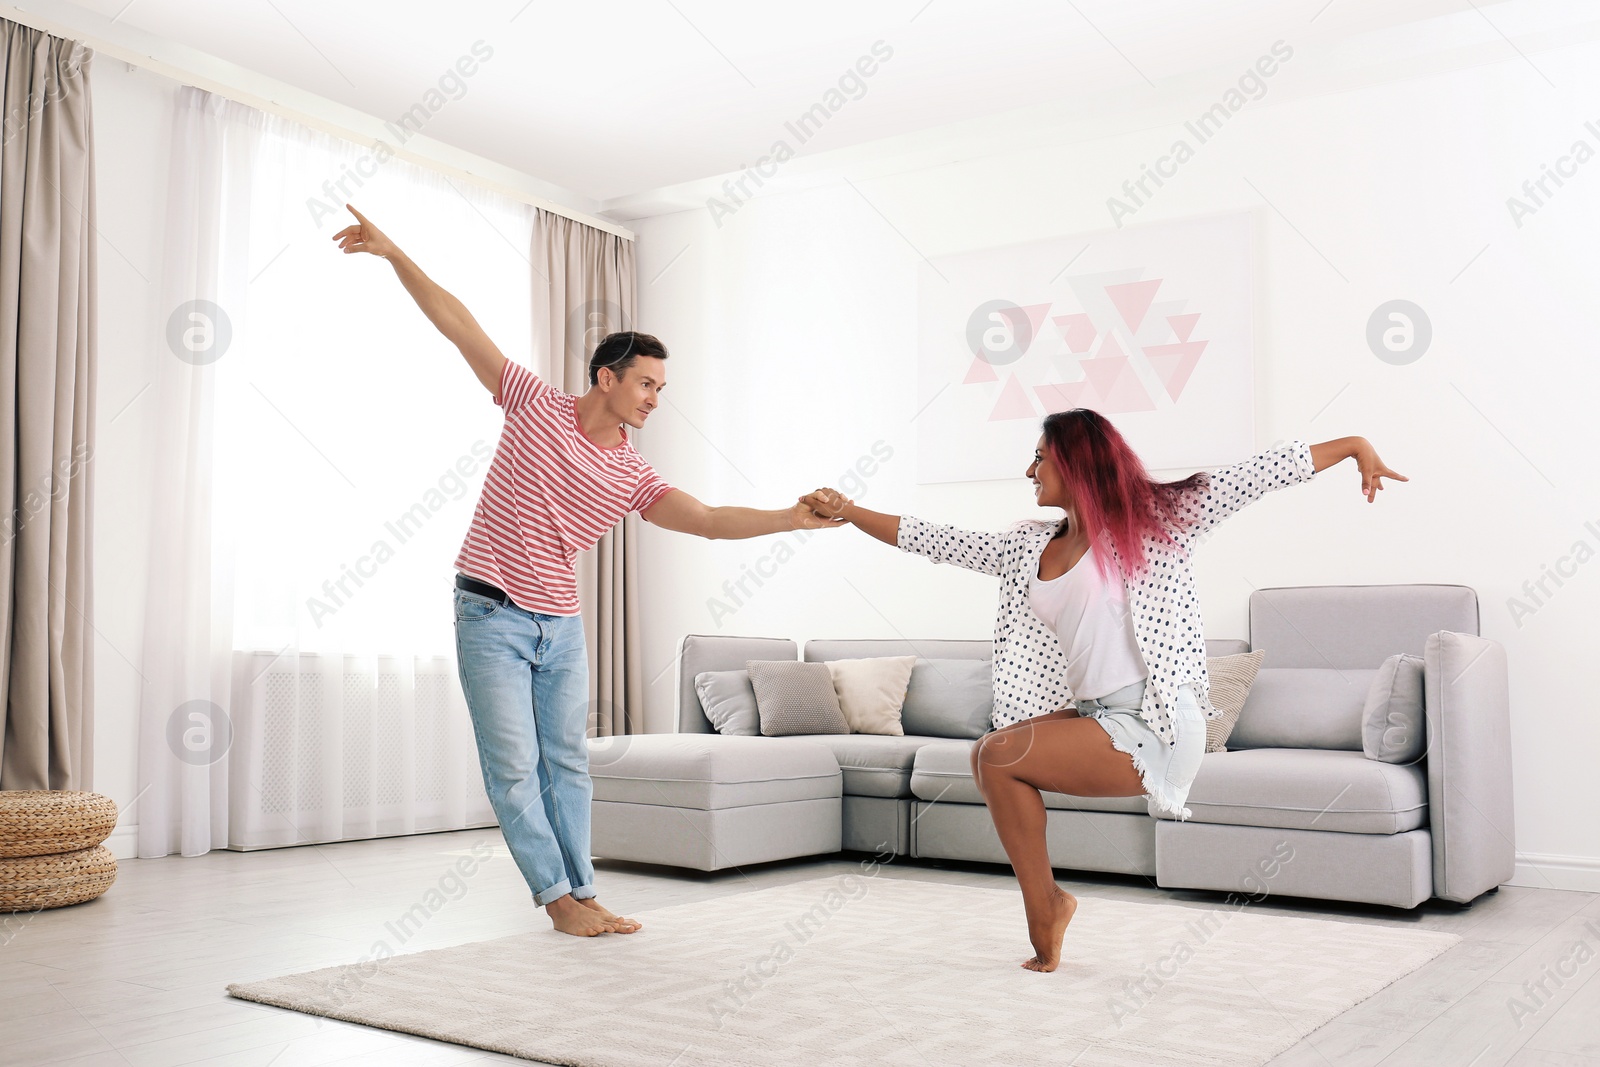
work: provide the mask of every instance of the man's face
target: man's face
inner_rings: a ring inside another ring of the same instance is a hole
[[[650,413],[659,403],[661,390],[665,387],[665,359],[641,356],[636,358],[632,366],[628,367],[607,393],[609,407],[621,421],[636,429],[642,427]]]

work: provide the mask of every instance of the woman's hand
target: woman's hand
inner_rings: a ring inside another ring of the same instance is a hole
[[[832,520],[841,519],[845,508],[853,503],[853,500],[830,488],[821,488],[800,498],[800,503],[820,517]]]
[[[894,547],[898,547],[898,532],[901,516],[879,513],[857,506],[852,499],[834,489],[822,488],[800,498],[797,507],[804,509],[828,525],[849,523],[872,537]]]
[[[825,515],[806,503],[809,497],[803,497],[789,509],[788,514],[791,529],[817,529],[834,527],[846,524],[844,519],[835,516]]]
[[[1354,455],[1362,480],[1362,490],[1369,503],[1373,502],[1378,491],[1385,488],[1382,479],[1389,478],[1403,482],[1409,479],[1387,467],[1382,461],[1373,447],[1365,438],[1359,438]]]
[[[358,221],[357,225],[348,226],[334,235],[332,239],[339,242],[340,249],[347,254],[354,252],[366,252],[385,258],[399,251],[393,242],[352,206],[347,204],[347,208]]]

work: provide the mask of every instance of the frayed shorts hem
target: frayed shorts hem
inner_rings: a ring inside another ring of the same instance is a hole
[[[1180,689],[1173,719],[1175,743],[1170,745],[1163,741],[1144,720],[1140,712],[1145,682],[1137,682],[1103,698],[1076,702],[1080,716],[1092,719],[1106,731],[1114,748],[1130,757],[1143,785],[1146,794],[1157,811],[1181,821],[1189,819],[1192,814],[1185,801],[1204,753],[1205,741],[1205,719],[1189,686]]]

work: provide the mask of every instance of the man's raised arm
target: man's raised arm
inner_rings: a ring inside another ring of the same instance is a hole
[[[358,224],[347,227],[332,236],[344,253],[366,252],[388,260],[404,286],[424,313],[446,338],[456,345],[483,386],[498,397],[506,357],[489,338],[465,306],[455,297],[431,279],[385,235],[348,203],[346,208],[358,219]]]

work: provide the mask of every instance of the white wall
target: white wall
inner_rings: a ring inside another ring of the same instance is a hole
[[[1584,121],[1600,117],[1600,49],[1585,45],[1484,66],[1291,100],[1292,63],[1261,105],[1245,109],[1137,214],[1134,225],[1249,208],[1259,211],[1256,443],[1365,434],[1410,481],[1366,506],[1352,464],[1246,511],[1206,545],[1197,566],[1210,637],[1245,636],[1249,590],[1280,584],[1430,582],[1470,584],[1481,596],[1483,633],[1507,645],[1512,678],[1519,882],[1600,889],[1600,832],[1583,798],[1600,740],[1587,673],[1600,594],[1600,561],[1585,564],[1519,626],[1506,601],[1581,540],[1600,548],[1600,481],[1594,469],[1596,365],[1600,161],[1589,163],[1518,230],[1504,201],[1581,138],[1600,148]],[[916,278],[920,257],[1108,228],[1107,199],[1182,132],[1176,124],[1075,144],[1021,141],[1013,151],[856,180],[752,200],[719,227],[705,209],[638,220],[641,322],[671,347],[669,401],[640,436],[641,449],[671,481],[709,502],[774,507],[842,475],[880,439],[894,452],[857,496],[867,506],[995,530],[1035,513],[1018,454],[1015,481],[918,486],[914,481]],[[646,662],[652,677],[646,716],[652,730],[672,727],[674,648],[684,633],[841,637],[988,637],[996,601],[993,580],[907,557],[852,530],[821,532],[788,556],[793,537],[711,544],[646,528],[643,541]],[[1408,367],[1381,363],[1365,345],[1366,318],[1380,303],[1399,296],[1420,303],[1434,323],[1432,350]],[[758,566],[771,575],[733,613],[715,617],[711,597],[732,605],[723,584]],[[1228,86],[1221,84],[1189,110],[1196,115]]]
[[[95,463],[95,771],[93,788],[114,800],[123,814],[109,845],[120,858],[135,855],[137,723],[146,592],[145,572],[151,536],[160,536],[161,509],[150,497],[150,471],[154,436],[153,409],[148,392],[159,358],[172,358],[159,344],[167,314],[158,307],[170,143],[178,83],[97,55],[91,66],[96,149],[99,311],[99,361]]]

